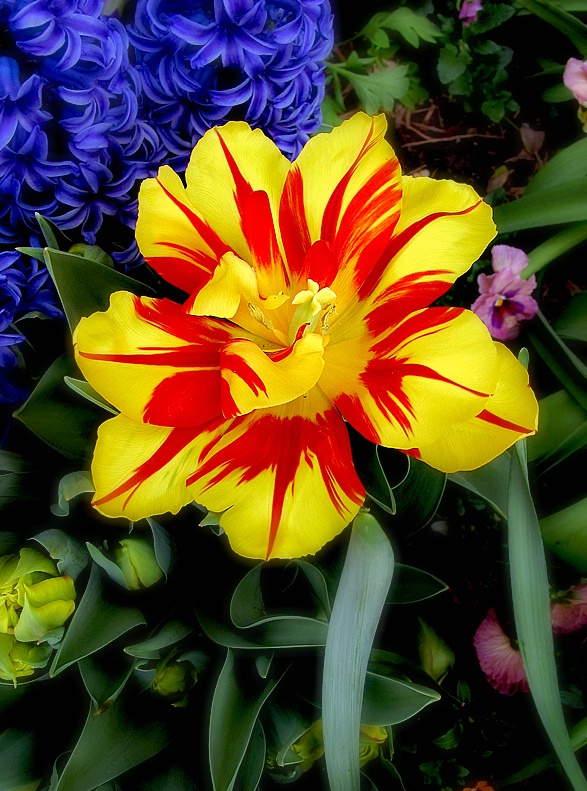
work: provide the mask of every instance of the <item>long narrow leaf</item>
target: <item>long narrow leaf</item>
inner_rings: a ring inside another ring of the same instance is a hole
[[[517,0],[518,3],[563,33],[577,48],[583,56],[587,56],[587,26],[576,17],[549,0]]]
[[[334,603],[326,643],[324,664],[322,709],[325,756],[331,791],[357,791],[360,784],[359,751],[359,737],[364,687],[368,660],[376,630],[392,579],[394,560],[392,548],[383,530],[371,515],[362,513],[355,519],[343,570]]]
[[[518,443],[511,457],[508,503],[509,553],[512,595],[517,633],[529,687],[541,721],[574,791],[587,791],[587,782],[576,759],[568,734],[561,705],[554,651],[550,611],[549,585],[543,543],[529,488],[526,468],[525,447],[523,443]]]
[[[533,228],[575,222],[583,222],[587,220],[587,179],[583,177],[579,178],[575,176],[570,180],[529,194],[525,194],[517,200],[498,206],[494,209],[494,217],[499,233],[508,233],[529,228]]]

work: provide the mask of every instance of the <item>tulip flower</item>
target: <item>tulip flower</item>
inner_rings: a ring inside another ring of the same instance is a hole
[[[496,232],[490,209],[467,184],[402,176],[398,160],[385,138],[386,119],[358,113],[330,133],[314,136],[292,164],[260,130],[236,121],[208,131],[196,145],[186,172],[187,187],[168,166],[140,186],[137,240],[144,257],[160,276],[185,292],[184,303],[114,292],[108,309],[81,320],[74,334],[75,357],[88,382],[121,413],[100,426],[92,467],[96,507],[103,515],[137,520],[167,511],[174,513],[193,500],[216,514],[235,552],[251,558],[296,557],[314,553],[346,527],[364,502],[365,491],[353,465],[346,421],[372,442],[401,450],[447,472],[480,467],[536,428],[537,406],[525,369],[505,347],[495,344],[478,316],[463,308],[429,307],[481,254]]]
[[[120,541],[119,546],[114,549],[115,561],[122,571],[129,590],[138,590],[142,587],[150,587],[162,578],[163,572],[156,559],[153,548],[149,541],[143,538],[132,537]]]

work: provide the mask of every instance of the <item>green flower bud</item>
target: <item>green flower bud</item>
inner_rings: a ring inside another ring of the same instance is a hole
[[[17,678],[30,676],[38,669],[46,665],[52,652],[51,646],[46,643],[42,645],[19,643],[13,635],[0,633],[0,679],[12,681],[15,687],[17,686]]]
[[[452,650],[426,622],[419,618],[420,625],[419,644],[419,652],[421,664],[424,670],[438,683],[440,683],[454,664],[455,659],[455,655]]]
[[[52,647],[60,640],[63,634],[65,621],[70,617],[74,610],[75,590],[72,579],[67,576],[61,576],[52,560],[34,549],[22,548],[18,555],[7,555],[0,558],[0,634],[12,636],[20,643],[33,642],[37,643],[46,642]]]
[[[118,547],[114,549],[115,560],[123,573],[129,590],[137,590],[143,587],[147,588],[153,585],[161,579],[163,572],[157,561],[153,548],[147,539],[131,537],[120,541]]]
[[[381,750],[381,745],[387,740],[387,732],[385,728],[380,726],[371,726],[361,725],[360,736],[360,746],[359,759],[361,767],[371,760],[379,755]]]

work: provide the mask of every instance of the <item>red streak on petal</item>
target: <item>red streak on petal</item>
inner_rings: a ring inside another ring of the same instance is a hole
[[[374,291],[384,272],[401,249],[420,231],[436,219],[452,216],[461,216],[469,213],[483,202],[480,200],[468,208],[454,212],[437,212],[420,219],[392,238],[383,251],[363,283],[359,288],[359,298],[363,299]]]
[[[158,350],[154,352],[152,349],[142,349],[138,347],[139,351],[145,351],[145,354],[107,354],[79,351],[79,356],[87,359],[126,364],[170,366],[178,368],[190,368],[199,369],[219,368],[219,351],[209,351],[207,347],[188,346],[180,348]],[[203,347],[206,351],[202,352]]]
[[[188,293],[198,290],[207,283],[211,276],[211,272],[204,273],[200,267],[198,267],[182,258],[170,256],[148,256],[147,261],[163,279],[180,289]],[[216,260],[213,265],[216,266]]]
[[[235,354],[231,353],[231,343],[227,343],[223,348],[220,357],[220,365],[221,371],[225,385],[229,384],[224,377],[224,371],[230,371],[242,380],[256,396],[262,393],[266,395],[267,391],[264,381],[240,354]],[[228,387],[228,392],[230,397],[224,400],[227,394],[227,389],[224,385],[222,388],[222,410],[225,417],[234,417],[241,414],[230,392],[230,387]],[[234,412],[235,407],[237,411]]]
[[[255,191],[250,193],[243,202],[242,221],[243,232],[250,250],[254,266],[261,270],[272,271],[278,269],[284,274],[286,282],[289,286],[289,280],[279,248],[268,196],[265,191]]]
[[[307,253],[301,270],[299,274],[299,286],[305,289],[309,278],[317,282],[321,288],[330,286],[333,282],[339,270],[339,263],[332,250],[328,242],[322,240],[318,240],[312,244]]]
[[[426,277],[450,274],[449,270],[428,270],[407,275],[384,290],[377,298],[377,305],[366,318],[370,334],[376,337],[387,332],[411,313],[426,307],[446,291],[451,284],[443,280],[425,280]]]
[[[415,338],[429,337],[442,330],[443,326],[456,319],[463,312],[464,308],[440,307],[433,307],[411,315],[398,326],[393,327],[371,347],[371,352],[378,357],[389,355],[402,349],[406,343]]]
[[[286,258],[290,273],[296,273],[301,272],[306,254],[310,247],[311,240],[306,218],[303,195],[303,178],[299,167],[294,163],[291,168],[286,179],[280,203],[279,214],[279,224]]]
[[[177,198],[157,179],[157,181],[164,193],[184,214],[191,223],[196,231],[218,259],[231,249],[216,233],[210,226],[185,204]]]
[[[144,410],[143,417],[144,422],[162,426],[185,427],[200,425],[221,416],[221,379],[219,367],[215,370],[178,372],[161,381],[154,389],[149,401]]]
[[[163,443],[147,461],[137,467],[128,479],[122,483],[105,496],[93,501],[93,506],[99,506],[129,492],[124,504],[124,508],[141,485],[158,472],[193,441],[201,431],[201,427],[194,428],[177,428],[173,429]]]
[[[302,325],[298,328],[294,342],[288,347],[275,351],[265,353],[273,362],[278,362],[290,356],[293,351],[296,342],[302,338],[305,330],[309,325],[308,323]]]
[[[149,301],[141,301],[140,297],[134,297],[133,304],[138,317],[147,323],[151,324],[168,334],[197,346],[203,346],[208,343],[215,344],[225,343],[233,337],[231,330],[232,325],[221,320],[204,317],[186,315],[182,306],[167,299],[156,299]]]
[[[513,423],[502,418],[494,414],[487,410],[483,410],[476,417],[498,427],[526,435],[532,433],[534,430]]]
[[[320,237],[326,241],[334,243],[336,235],[337,226],[345,193],[350,181],[362,159],[377,142],[373,137],[374,119],[371,117],[371,125],[368,133],[355,160],[341,179],[333,191],[326,206],[322,220]]]
[[[254,420],[245,433],[214,454],[213,445],[209,446],[211,453],[195,473],[188,478],[187,486],[209,475],[213,475],[206,485],[206,490],[221,482],[232,472],[239,475],[232,485],[252,481],[267,469],[275,472],[274,485],[268,493],[272,498],[272,512],[266,556],[267,560],[271,555],[281,523],[285,499],[288,493],[295,496],[295,478],[302,463],[313,469],[319,468],[329,497],[338,514],[343,517],[347,511],[340,494],[341,490],[355,505],[363,502],[365,493],[354,469],[347,431],[341,418],[333,409],[311,420],[298,416],[282,419],[272,415],[263,415]]]
[[[235,190],[234,192],[237,209],[241,217],[241,224],[244,213],[245,204],[247,199],[252,192],[252,188],[250,184],[243,176],[235,160],[218,130],[216,132],[218,138],[235,184]]]

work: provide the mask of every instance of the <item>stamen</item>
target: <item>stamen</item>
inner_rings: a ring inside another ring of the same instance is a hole
[[[269,320],[259,308],[251,303],[248,303],[248,307],[250,312],[254,319],[271,331],[275,330],[273,323]]]

